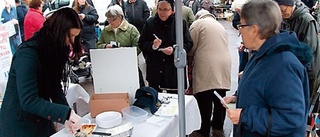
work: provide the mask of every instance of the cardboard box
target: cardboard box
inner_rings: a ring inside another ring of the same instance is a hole
[[[104,94],[93,94],[91,95],[89,104],[90,106],[91,117],[94,118],[100,113],[107,111],[116,111],[121,113],[121,109],[129,106],[130,101],[128,93],[106,93]]]

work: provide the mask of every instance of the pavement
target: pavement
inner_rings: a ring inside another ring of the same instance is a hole
[[[236,45],[237,40],[238,36],[238,31],[232,27],[231,22],[232,21],[223,20],[219,20],[219,21],[225,28],[228,34],[228,44],[231,57],[232,61],[231,76],[231,90],[227,92],[227,96],[233,95],[237,87],[238,82],[237,84],[238,79],[237,75],[238,71],[238,51],[237,49],[238,45]],[[89,105],[85,102],[80,99],[76,101],[78,113],[81,116],[83,116],[90,112],[89,111]],[[88,79],[81,77],[80,80],[80,85],[91,95],[94,91],[93,87],[93,83],[92,79]],[[229,137],[232,131],[232,124],[229,118],[227,117],[226,116],[224,127],[224,132],[226,137]]]

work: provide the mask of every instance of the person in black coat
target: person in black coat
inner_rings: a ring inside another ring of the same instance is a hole
[[[139,41],[139,47],[142,51],[146,60],[147,67],[146,78],[150,87],[156,88],[159,92],[163,91],[159,88],[173,89],[177,89],[177,69],[174,64],[174,49],[173,47],[176,43],[175,14],[174,16],[174,5],[172,0],[159,0],[156,15],[148,19],[142,30],[141,35]],[[184,44],[183,46],[186,52],[190,51],[193,45],[186,21],[183,21],[183,36]],[[176,93],[176,91],[173,92]]]
[[[89,4],[88,3],[86,0],[75,0],[74,6],[73,8],[79,15],[79,16],[83,23],[83,28],[80,34],[82,42],[83,45],[87,54],[90,54],[89,50],[91,49],[95,49],[96,48],[95,43],[96,45],[96,39],[95,24],[97,21],[99,17],[97,12],[95,8]]]
[[[249,59],[249,53],[247,52],[245,52],[245,48],[243,44],[242,45],[242,41],[239,48],[239,71],[238,71],[239,73],[243,71]],[[235,29],[239,30],[238,29],[237,25],[241,24],[240,21],[240,17],[239,13],[235,11],[234,14],[234,16],[232,21],[232,25]]]
[[[129,23],[134,25],[138,30],[141,34],[141,31],[146,20],[149,18],[150,14],[150,10],[147,5],[147,3],[143,0],[128,0],[125,4],[125,15],[126,19]]]
[[[17,15],[19,26],[19,27],[21,38],[22,43],[24,40],[24,20],[26,13],[27,15],[28,10],[28,6],[23,2],[20,1],[22,0],[15,0],[16,6]]]

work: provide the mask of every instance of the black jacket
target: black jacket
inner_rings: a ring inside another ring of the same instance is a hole
[[[157,14],[153,17],[149,18],[146,22],[145,26],[143,27],[139,41],[139,48],[141,49],[145,56],[147,67],[147,74],[146,78],[148,81],[150,86],[156,89],[159,90],[158,86],[153,87],[155,85],[150,85],[150,83],[154,84],[155,83],[159,84],[161,87],[177,89],[177,70],[174,64],[174,54],[167,55],[160,51],[152,49],[153,41],[156,38],[152,35],[154,34],[163,41],[159,48],[164,48],[172,46],[176,44],[175,16],[171,15],[166,21],[162,21]],[[183,41],[184,45],[183,46],[187,53],[191,50],[193,43],[187,26],[186,21],[183,21]]]
[[[133,3],[129,3],[129,0],[125,3],[125,13],[124,13],[128,22],[136,27],[140,33],[146,20],[149,18],[150,14],[150,10],[147,5],[147,3],[143,0],[137,0]]]
[[[85,18],[82,20],[83,24],[83,29],[82,29],[80,34],[82,39],[85,40],[89,40],[96,39],[95,27],[95,23],[96,23],[99,17],[97,12],[95,8],[93,6],[89,5],[85,8],[81,9],[79,14],[81,13],[85,14]]]
[[[232,21],[232,25],[235,29],[239,30],[238,29],[237,25],[240,24],[241,24],[240,21],[240,17],[239,13],[235,12],[234,11],[234,15]]]
[[[19,24],[21,37],[22,41],[24,41],[24,23],[25,15],[27,14],[28,10],[28,8],[26,4],[21,3],[21,4],[16,7],[18,20]]]

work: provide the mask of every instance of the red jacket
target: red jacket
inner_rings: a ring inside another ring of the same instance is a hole
[[[27,13],[25,17],[24,24],[24,30],[25,36],[25,40],[27,40],[32,37],[35,32],[39,31],[41,27],[42,27],[45,20],[45,19],[42,12],[37,10],[37,9],[30,8]]]

